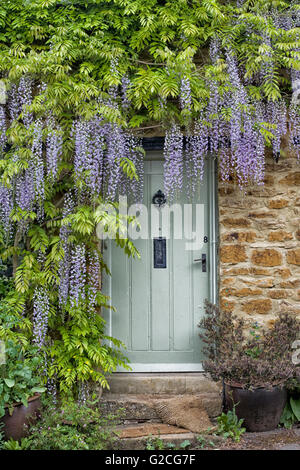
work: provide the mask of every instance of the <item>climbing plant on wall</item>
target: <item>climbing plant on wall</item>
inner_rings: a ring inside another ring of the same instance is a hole
[[[269,146],[276,161],[280,156],[281,137],[289,131],[290,150],[299,154],[300,122],[297,100],[290,100],[300,81],[300,6],[297,2],[263,0],[247,1],[187,0],[3,0],[0,7],[0,69],[2,88],[0,111],[0,167],[1,171],[0,204],[2,247],[2,259],[13,259],[15,290],[7,301],[17,316],[31,319],[30,334],[45,358],[45,373],[50,389],[58,381],[61,391],[75,390],[91,379],[106,385],[105,375],[124,362],[120,341],[105,336],[103,319],[97,313],[100,306],[108,307],[108,300],[100,291],[99,274],[104,265],[95,231],[98,222],[108,230],[132,222],[121,215],[115,220],[100,206],[105,202],[117,207],[118,196],[125,193],[138,202],[142,199],[143,167],[142,137],[149,129],[165,133],[165,191],[171,200],[183,189],[183,173],[188,175],[190,195],[196,190],[204,175],[204,157],[208,154],[217,156],[222,179],[226,180],[233,175],[241,188],[248,184],[263,184],[265,149]],[[137,255],[132,242],[117,235],[115,242],[129,255]]]

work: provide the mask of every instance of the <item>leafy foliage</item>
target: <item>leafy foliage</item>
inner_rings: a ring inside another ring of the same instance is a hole
[[[206,301],[206,314],[199,324],[201,331],[200,336],[204,343],[204,352],[206,359],[203,364],[205,371],[209,372],[214,380],[222,379],[229,384],[237,384],[242,387],[247,388],[265,387],[285,383],[296,376],[296,367],[292,361],[292,344],[299,335],[300,323],[292,314],[279,314],[272,328],[266,330],[255,323],[249,335],[246,320],[229,312],[225,313],[215,306]]]
[[[243,419],[238,419],[235,410],[236,405],[234,405],[232,410],[230,410],[226,413],[223,412],[217,419],[218,426],[216,434],[220,435],[225,438],[230,438],[235,441],[239,442],[242,435],[246,430],[246,428],[242,427]]]
[[[155,437],[151,435],[149,435],[146,442],[146,450],[183,450],[188,449],[191,447],[191,443],[189,440],[185,440],[178,445],[177,446],[173,443],[171,442],[165,443],[159,436]]]
[[[133,244],[124,234],[128,224],[136,222],[131,218],[111,215],[105,203],[116,209],[115,192],[130,188],[139,177],[137,154],[142,154],[134,139],[154,126],[177,129],[180,143],[184,132],[193,131],[194,121],[199,121],[200,141],[193,146],[196,162],[199,148],[206,149],[208,144],[201,137],[204,126],[213,136],[214,124],[230,122],[232,115],[242,115],[239,132],[245,134],[246,116],[255,117],[254,143],[261,137],[278,151],[278,124],[256,117],[254,104],[279,103],[291,95],[291,83],[287,70],[297,74],[300,69],[299,25],[283,27],[279,21],[298,17],[299,5],[295,2],[267,0],[236,2],[212,0],[85,0],[3,0],[0,7],[0,77],[7,89],[9,109],[4,112],[0,106],[1,237],[3,241],[1,256],[3,262],[12,262],[16,293],[8,297],[6,308],[10,315],[23,312],[25,321],[16,320],[21,329],[1,325],[0,334],[11,337],[16,333],[24,346],[27,338],[39,345],[47,377],[59,383],[60,391],[77,393],[78,385],[91,379],[107,387],[106,374],[126,363],[121,342],[105,335],[105,324],[99,315],[102,308],[109,308],[109,300],[101,294],[98,268],[107,273],[96,231],[98,225],[107,233],[115,233],[115,243],[129,256],[139,256]],[[227,103],[226,96],[236,97],[238,88],[244,89],[249,100],[234,99],[232,106],[214,107],[215,95]],[[91,163],[106,154],[108,182],[101,186],[102,172]],[[243,88],[231,83],[229,59],[237,64]],[[208,52],[209,45],[217,39],[223,52],[214,61]],[[264,163],[254,164],[254,173],[262,180]],[[100,123],[108,137],[98,142]],[[196,169],[196,176],[201,178],[203,166],[200,161]],[[282,109],[275,104],[269,107],[276,114]],[[177,151],[177,167],[181,170],[181,154]],[[296,124],[292,130],[294,138],[299,130]],[[300,120],[295,109],[293,122]],[[93,269],[94,280],[87,279]],[[248,182],[248,169],[245,178],[237,177]],[[68,198],[74,202],[67,206]],[[209,111],[203,120],[204,110]]]
[[[101,450],[110,449],[116,438],[113,432],[116,424],[118,420],[118,416],[109,415],[103,416],[99,403],[90,402],[85,405],[79,405],[74,402],[70,401],[59,408],[55,408],[50,404],[43,409],[41,420],[29,428],[29,435],[23,443],[22,450],[28,449],[33,450]],[[12,448],[13,444],[8,441],[8,445]]]
[[[197,446],[200,450],[206,448],[204,447],[213,448],[216,446],[214,442],[210,439],[209,441],[208,438],[202,435],[198,435],[197,438],[197,440],[198,446]]]
[[[37,393],[41,393],[45,391],[45,388],[41,386],[41,381],[38,370],[41,365],[41,359],[33,354],[36,354],[36,349],[32,348],[27,352],[23,354],[21,347],[15,344],[11,341],[6,342],[6,364],[0,366],[1,370],[0,385],[0,417],[4,416],[5,412],[5,406],[7,406],[10,414],[13,414],[13,405],[16,403],[21,403],[27,407],[29,398],[34,396]]]
[[[287,428],[291,428],[295,424],[300,422],[300,381],[298,376],[298,379],[295,379],[289,383],[288,391],[289,393],[288,400],[284,409],[280,420],[280,424]]]

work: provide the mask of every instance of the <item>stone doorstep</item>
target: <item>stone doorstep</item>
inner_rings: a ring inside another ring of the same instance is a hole
[[[144,423],[146,424],[133,425],[121,426],[117,426],[114,431],[117,436],[121,439],[128,438],[135,438],[142,437],[155,436],[179,434],[187,434],[185,433],[193,434],[185,429],[175,426],[167,424],[159,423]]]
[[[126,394],[133,394],[137,395],[142,394],[166,394],[173,395],[203,393],[219,393],[221,388],[220,386],[208,378],[202,373],[152,373],[148,374],[144,373],[115,373],[108,380],[111,393]]]
[[[159,394],[151,395],[116,394],[110,393],[104,393],[101,400],[101,407],[105,415],[106,414],[116,414],[120,409],[124,409],[124,414],[121,420],[124,423],[128,423],[133,422],[137,423],[144,422],[161,422],[155,410],[155,402],[157,402],[161,399],[174,398],[174,395],[157,395]],[[201,399],[202,405],[211,419],[217,416],[221,413],[222,405],[222,397],[220,393],[199,393],[191,395],[192,398],[196,396]],[[186,397],[188,394],[184,394]]]
[[[194,433],[190,432],[185,429],[165,424],[143,424],[132,426],[119,426],[115,429],[115,433],[119,438],[116,443],[116,448],[119,450],[145,450],[148,440],[157,438],[162,442],[166,448],[168,444],[172,444],[178,447],[185,441],[189,441],[192,445],[196,444],[196,436]]]

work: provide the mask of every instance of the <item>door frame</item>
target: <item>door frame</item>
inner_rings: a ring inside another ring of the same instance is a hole
[[[218,282],[218,242],[217,199],[216,159],[212,155],[208,155],[207,160],[208,194],[209,242],[209,299],[212,304],[217,304]],[[145,373],[150,372],[203,372],[203,367],[201,362],[198,364],[194,364],[150,363],[129,363],[132,372],[141,372]],[[111,299],[112,293],[112,280],[111,276],[104,276],[102,285],[104,291]],[[111,251],[112,241],[106,241],[106,247],[104,261],[111,272]],[[112,312],[110,308],[109,313],[105,315],[107,323],[106,326],[106,333],[112,337]],[[129,371],[119,367],[116,372],[127,372]],[[161,150],[152,148],[148,150]]]

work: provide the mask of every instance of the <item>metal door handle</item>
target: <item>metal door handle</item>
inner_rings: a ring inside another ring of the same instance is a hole
[[[202,272],[207,272],[206,255],[207,254],[202,254],[202,257],[198,259],[195,259],[194,262],[202,262]]]

